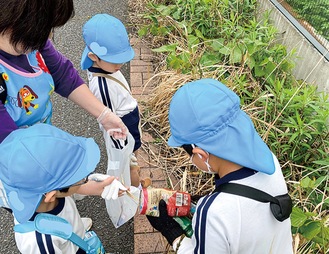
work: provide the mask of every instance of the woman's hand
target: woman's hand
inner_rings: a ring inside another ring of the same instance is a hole
[[[116,139],[125,139],[128,133],[127,128],[119,117],[112,112],[109,108],[105,107],[102,112],[97,119],[98,123],[100,123],[107,132]]]
[[[128,133],[128,129],[122,121],[121,118],[116,115],[108,108],[104,106],[102,102],[97,99],[90,91],[86,84],[82,84],[74,90],[71,93],[68,97],[71,100],[97,118],[97,120],[103,127],[108,133],[116,139],[125,139]]]

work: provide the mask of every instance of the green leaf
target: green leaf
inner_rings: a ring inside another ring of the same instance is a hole
[[[314,181],[309,178],[310,177],[306,177],[304,178],[300,181],[300,185],[304,188],[313,188],[314,186]]]
[[[148,32],[148,28],[146,27],[142,27],[142,28],[138,30],[138,35],[141,37],[146,36]]]
[[[254,70],[255,68],[255,76],[258,77],[263,77],[265,74],[265,72],[261,66],[257,65],[256,64]]]
[[[174,52],[176,50],[177,44],[171,44],[169,45],[164,45],[158,48],[154,49],[152,49],[152,51],[160,53],[165,52]]]
[[[157,11],[161,13],[161,15],[166,16],[170,15],[171,13],[171,9],[167,7],[169,6],[164,5],[158,5],[156,8]]]
[[[310,240],[314,238],[317,234],[319,234],[321,230],[321,223],[318,221],[315,221],[311,222],[306,225],[305,225],[301,228],[301,232],[304,237]]]
[[[230,55],[231,51],[230,48],[226,47],[228,46],[224,46],[218,50],[218,52],[224,55]]]
[[[207,53],[203,54],[203,55],[200,60],[200,64],[204,66],[210,66],[216,64],[218,64],[220,61],[221,60],[220,57],[210,53]]]
[[[199,38],[193,35],[188,35],[188,44],[190,48],[195,45],[199,44],[200,40],[199,42]]]
[[[293,227],[301,227],[305,223],[308,218],[300,208],[294,207],[291,214],[291,223]]]
[[[242,54],[243,56],[241,49],[238,47],[234,47],[234,48],[230,56],[230,62],[234,64],[235,63],[241,63],[242,59]]]
[[[195,29],[195,33],[198,38],[204,39],[204,37],[202,33],[202,32],[197,29]]]
[[[220,38],[222,39],[217,39],[212,41],[211,46],[212,49],[216,51],[220,51],[224,46],[225,48],[224,43],[224,39]]]
[[[247,58],[247,64],[251,71],[253,69],[255,65],[255,61],[254,57],[250,56]]]

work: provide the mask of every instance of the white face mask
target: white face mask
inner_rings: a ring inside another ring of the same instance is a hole
[[[205,163],[207,167],[208,172],[206,173],[212,174],[216,174],[217,172],[212,171],[211,166],[209,164],[209,157],[208,158],[205,162]],[[209,155],[209,153],[207,154]]]

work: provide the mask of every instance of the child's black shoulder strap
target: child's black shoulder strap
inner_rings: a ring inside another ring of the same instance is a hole
[[[256,200],[263,203],[272,202],[277,203],[277,199],[267,193],[255,188],[248,186],[235,183],[226,183],[219,185],[215,190],[215,192],[224,192],[228,193],[245,197]]]
[[[226,183],[218,186],[213,192],[223,192],[241,196],[252,199],[264,203],[270,203],[270,207],[271,211],[275,218],[279,221],[283,221],[289,217],[292,211],[292,201],[288,193],[283,195],[277,196],[275,197],[267,193],[255,188],[248,186],[235,183]]]

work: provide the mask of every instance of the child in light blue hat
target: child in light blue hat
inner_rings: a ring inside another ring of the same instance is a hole
[[[137,161],[137,152],[141,145],[141,136],[140,119],[137,101],[131,94],[131,90],[125,78],[120,70],[123,65],[133,59],[135,54],[133,49],[130,44],[126,28],[120,20],[108,14],[97,14],[87,21],[83,27],[83,38],[86,45],[81,60],[81,68],[87,72],[89,83],[89,87],[92,92],[102,103],[113,111],[116,115],[120,117],[127,127],[135,142],[131,152],[134,153],[132,157],[132,162],[130,167],[131,185],[136,186],[140,186],[139,169]],[[104,136],[108,153],[111,153],[110,149],[111,147],[110,142],[115,143],[115,140],[106,141],[108,137],[108,133],[100,126]],[[108,162],[108,171],[111,167],[111,159],[109,155]]]
[[[47,124],[37,124],[28,128],[16,130],[9,134],[0,145],[0,175],[9,204],[15,218],[15,238],[17,246],[21,253],[27,254],[44,253],[78,253],[80,245],[73,244],[69,239],[74,235],[75,239],[84,239],[87,234],[73,198],[70,196],[76,192],[95,195],[103,195],[106,188],[110,187],[114,181],[114,177],[103,178],[102,189],[93,181],[88,181],[100,159],[100,151],[94,139],[74,136],[55,127]],[[49,224],[47,218],[54,222]],[[62,220],[66,222],[61,224]],[[97,246],[102,249],[101,245]]]
[[[174,95],[169,106],[169,119],[171,135],[168,141],[169,146],[182,147],[189,155],[193,164],[205,173],[216,174],[216,188],[214,192],[202,198],[198,202],[192,222],[194,233],[191,238],[185,237],[184,232],[177,223],[167,215],[164,202],[159,201],[160,217],[148,217],[152,226],[163,234],[177,253],[228,253],[232,254],[249,253],[293,253],[292,246],[291,224],[289,217],[291,210],[291,201],[287,193],[287,187],[278,160],[258,134],[249,116],[240,109],[240,99],[235,93],[219,81],[212,79],[202,79],[183,85]],[[275,198],[283,196],[288,205],[283,208],[289,212],[280,211],[280,216],[285,213],[285,217],[279,220],[268,202],[264,203],[252,197],[225,191],[222,186],[229,186],[237,189],[237,184],[263,191]]]

